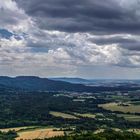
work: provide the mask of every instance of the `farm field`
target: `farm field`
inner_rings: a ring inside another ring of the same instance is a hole
[[[130,101],[130,98],[126,96],[118,95],[108,95],[107,98],[112,100],[125,101],[125,102]]]
[[[20,139],[25,140],[31,139],[30,140],[36,139],[40,139],[49,138],[57,136],[64,136],[64,131],[55,131],[51,128],[48,128],[44,129],[38,129],[32,130],[21,132],[18,133],[19,137],[16,138],[16,140],[22,140]]]
[[[134,105],[140,105],[140,101],[131,101],[130,103]]]
[[[101,104],[97,106],[101,107],[106,110],[115,111],[119,111],[125,113],[140,113],[140,105],[133,105],[131,104],[127,106],[123,106],[118,104],[119,103],[112,102],[114,103]]]
[[[74,113],[74,115],[76,115],[80,117],[87,118],[95,118],[96,116],[96,115],[89,113],[82,114],[78,113]]]
[[[140,113],[139,115],[140,107],[139,102],[140,100],[138,96],[135,92],[129,93],[126,98],[130,100],[122,100],[120,96],[126,96],[126,93],[116,94],[116,92],[96,93],[93,94],[95,98],[91,98],[92,93],[63,93],[67,96],[59,96],[59,92],[47,94],[46,92],[36,92],[36,94],[33,92],[26,92],[23,94],[19,93],[11,94],[11,91],[7,94],[0,94],[0,105],[1,109],[0,122],[0,129],[3,133],[3,135],[8,135],[9,138],[12,134],[16,140],[26,140],[50,138],[50,137],[68,135],[66,136],[91,132],[97,134],[103,133],[111,129],[116,132],[120,131],[125,132],[128,130],[137,134],[139,133],[140,125]],[[75,101],[73,100],[78,100],[83,98],[85,101]],[[15,130],[13,131],[7,132],[10,130]],[[129,111],[132,113],[126,113]],[[137,114],[134,113],[136,110]],[[84,97],[87,96],[87,98]]]
[[[75,116],[70,114],[60,112],[50,111],[49,113],[55,117],[60,117],[66,119],[79,119]]]
[[[140,134],[140,129],[128,129],[129,132],[134,132],[132,133]]]
[[[105,131],[105,129],[99,129],[95,131],[94,134],[96,134],[101,133]]]
[[[139,122],[140,120],[140,116],[138,115],[124,114],[119,114],[116,116],[121,117],[122,117],[126,120],[130,121],[134,121]]]

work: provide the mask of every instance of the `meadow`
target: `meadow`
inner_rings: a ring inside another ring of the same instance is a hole
[[[60,117],[66,119],[79,119],[75,116],[70,114],[60,112],[50,111],[49,114],[55,117]]]
[[[140,105],[135,105],[131,104],[127,105],[122,105],[119,103],[111,102],[113,103],[101,104],[97,106],[104,108],[103,109],[112,111],[112,112],[116,111],[126,113],[140,113]]]
[[[137,115],[133,114],[135,115],[131,114],[117,114],[118,117],[122,117],[126,120],[129,121],[133,121],[140,122],[140,115]]]

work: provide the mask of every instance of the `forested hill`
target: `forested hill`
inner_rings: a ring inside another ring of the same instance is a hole
[[[81,83],[79,84],[85,84],[93,82],[91,81],[93,80],[89,80],[80,78],[68,78],[64,77],[60,77],[58,78],[49,78],[49,79],[57,81],[62,81],[72,83],[77,84]]]
[[[140,87],[130,87],[126,86],[108,87],[97,86],[91,87],[93,86],[87,86],[80,84],[75,84],[67,82],[62,81],[58,81],[52,80],[46,78],[42,78],[31,76],[24,76],[16,77],[14,78],[1,76],[0,79],[0,90],[1,88],[6,89],[6,88],[11,89],[25,90],[34,91],[67,91],[84,92],[89,92],[106,91],[112,91],[119,90],[123,91],[127,90],[133,90],[140,89]]]

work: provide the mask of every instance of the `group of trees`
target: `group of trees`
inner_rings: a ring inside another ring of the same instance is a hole
[[[61,96],[57,97],[53,95],[57,93],[29,92],[17,93],[19,92],[12,93],[4,92],[0,94],[0,128],[13,127],[21,126],[36,125],[53,125],[57,127],[63,127],[63,126],[68,124],[74,126],[76,126],[77,130],[94,130],[100,126],[104,125],[109,127],[126,128],[134,127],[135,128],[139,128],[140,124],[140,122],[129,122],[125,120],[122,118],[118,118],[115,114],[111,114],[111,113],[101,108],[98,108],[98,104],[102,104],[106,101],[103,99],[88,99],[84,102],[74,102],[72,98],[70,98],[63,96]],[[49,114],[49,111],[54,111],[70,113],[76,112],[81,113],[86,113],[90,112],[94,114],[99,112],[103,113],[105,118],[110,118],[115,121],[108,121],[103,119],[81,118],[76,120],[72,120],[60,118],[53,117],[53,116]]]
[[[16,132],[14,131],[11,131],[7,132],[0,132],[0,140],[16,140],[14,139],[18,136]]]

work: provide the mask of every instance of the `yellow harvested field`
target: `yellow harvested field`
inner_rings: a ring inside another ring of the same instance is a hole
[[[28,131],[20,132],[18,133],[19,137],[15,139],[18,140],[22,140],[20,139],[25,140],[29,140],[38,139],[36,138],[40,139],[49,138],[57,136],[64,136],[64,131],[53,131],[53,129],[35,129],[37,130]]]
[[[60,112],[50,111],[50,114],[56,117],[60,117],[66,119],[79,119],[73,115],[65,113]]]
[[[129,113],[127,112],[134,113],[140,113],[140,105],[131,105],[125,106],[121,105],[118,103],[109,103],[105,104],[102,104],[98,106],[101,107],[107,110],[114,111],[119,111],[125,113]]]

